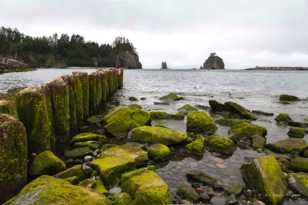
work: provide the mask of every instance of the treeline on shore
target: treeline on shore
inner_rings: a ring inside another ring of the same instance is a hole
[[[63,34],[59,35],[57,34],[47,37],[32,37],[24,34],[15,29],[0,27],[0,57],[12,58],[22,61],[32,67],[51,67],[55,66],[60,67],[78,66],[85,67],[92,67],[96,66],[107,67],[121,67],[118,57],[122,53],[128,52],[138,57],[136,50],[131,42],[124,37],[117,37],[112,44],[99,44],[95,42],[85,40],[83,36],[76,34],[71,35]]]

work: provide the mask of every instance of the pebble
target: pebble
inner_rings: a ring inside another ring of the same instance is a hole
[[[89,176],[92,174],[93,170],[87,163],[83,163],[85,164],[82,164],[82,169],[85,174]]]
[[[203,201],[209,201],[210,200],[210,196],[205,192],[204,192],[200,194],[200,199]]]
[[[98,157],[99,157],[100,153],[101,153],[100,149],[97,149],[93,151],[93,156]]]
[[[122,192],[122,189],[119,187],[114,187],[110,189],[109,192],[111,194],[118,194]]]
[[[84,158],[84,162],[89,162],[93,160],[93,157],[90,155],[86,155]]]

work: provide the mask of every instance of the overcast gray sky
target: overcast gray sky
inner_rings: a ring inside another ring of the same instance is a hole
[[[139,53],[141,60],[145,68],[158,67],[162,60],[166,60],[171,67],[199,67],[209,55],[209,53],[214,51],[225,60],[226,68],[244,68],[259,65],[294,66],[308,66],[308,0],[86,0],[44,0],[0,0],[0,25],[17,28],[22,32],[33,36],[50,35],[54,33],[66,33],[70,34],[77,33],[83,35],[87,40],[96,41],[100,43],[111,43],[116,36],[126,36],[133,42]]]

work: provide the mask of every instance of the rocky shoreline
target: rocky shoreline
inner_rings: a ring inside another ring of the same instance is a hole
[[[21,204],[25,201],[29,204],[113,204],[117,205],[168,204],[222,204],[259,205],[266,204],[277,205],[286,200],[294,200],[308,197],[308,182],[308,145],[303,138],[307,133],[308,123],[293,120],[287,113],[271,113],[258,110],[251,110],[233,101],[221,102],[213,99],[209,101],[209,106],[194,106],[188,104],[178,108],[176,113],[170,113],[163,110],[145,110],[140,106],[132,103],[145,100],[130,96],[131,105],[119,105],[113,102],[110,96],[123,86],[123,70],[107,69],[90,74],[82,73],[75,73],[71,76],[65,76],[48,83],[40,88],[26,88],[16,94],[16,110],[13,102],[2,100],[0,104],[0,111],[7,114],[0,114],[0,138],[5,142],[0,145],[1,159],[0,183],[7,186],[0,186],[2,202],[8,200],[5,204]],[[261,155],[246,160],[239,170],[245,183],[225,184],[222,179],[216,177],[202,169],[192,169],[185,174],[186,180],[173,192],[157,170],[180,156],[185,158],[190,157],[203,158],[206,151],[221,161],[232,157],[237,150],[253,150]],[[263,116],[274,118],[276,126],[288,128],[287,138],[276,142],[269,142],[268,130],[254,121]],[[184,100],[186,98],[174,92],[159,98],[159,104],[163,106]],[[157,120],[167,120],[184,121],[187,131],[170,128],[161,124],[153,124]],[[279,102],[283,105],[307,100],[289,95],[280,95]],[[228,130],[228,135],[217,134],[221,126]]]
[[[271,66],[257,66],[254,68],[248,68],[244,70],[257,70],[268,71],[266,70],[271,71],[308,71],[308,67],[287,67],[275,66],[277,67]]]

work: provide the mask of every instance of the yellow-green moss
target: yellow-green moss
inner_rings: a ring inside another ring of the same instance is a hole
[[[243,139],[252,138],[252,137],[257,135],[263,137],[265,137],[267,133],[267,130],[264,128],[263,127],[246,122],[241,122],[243,123],[240,123],[233,125],[229,131],[230,135],[231,133],[231,138],[237,142]]]
[[[152,144],[154,145],[150,145],[147,150],[148,150],[149,155],[152,159],[157,160],[162,160],[167,158],[171,153],[170,148],[168,146],[161,144]]]
[[[296,153],[300,152],[306,148],[308,146],[305,140],[302,139],[293,138],[289,139],[281,140],[272,144],[268,144],[267,147],[273,151],[275,152],[282,153]]]
[[[284,178],[283,173],[278,162],[275,157],[271,155],[266,155],[268,156],[263,156],[256,159],[252,162],[248,164],[244,164],[241,168],[242,174],[247,186],[254,188],[259,192],[265,194],[265,199],[269,205],[275,205],[279,204],[282,200],[284,196],[287,191],[287,187]]]
[[[90,190],[91,191],[98,192],[96,193],[104,194],[108,192],[103,183],[100,179],[97,179],[94,175],[93,177],[86,179],[80,182],[79,185],[80,186],[84,187]]]
[[[218,135],[212,135],[208,137],[206,141],[209,149],[210,151],[220,153],[226,155],[232,155],[236,148],[236,145],[233,140],[227,137],[222,136]]]
[[[184,115],[178,113],[176,114],[172,114],[160,111],[152,111],[151,113],[150,111],[151,119],[154,120],[169,119],[178,120],[182,120],[184,119]]]
[[[295,171],[297,171],[308,172],[308,158],[299,157],[295,157],[290,160],[289,168]]]
[[[19,119],[23,122],[26,127],[29,145],[29,153],[39,153],[43,151],[51,149],[51,140],[53,132],[51,125],[51,121],[49,118],[49,114],[48,110],[45,96],[40,88],[32,87],[34,88],[27,88],[22,90],[18,93],[16,98],[17,108]]]
[[[150,124],[151,118],[150,120],[150,115],[146,112],[134,107],[117,107],[115,110],[106,116],[105,116],[103,121],[104,127],[108,133],[109,133],[116,137],[127,137],[129,131],[137,127],[145,125]]]
[[[302,195],[307,198],[308,196],[308,174],[306,173],[291,173],[290,172],[289,177],[294,179],[294,182],[290,183],[290,186],[291,184],[293,190],[294,190]],[[291,181],[293,181],[292,179]]]
[[[161,101],[168,102],[178,101],[184,99],[184,97],[180,96],[179,96],[175,93],[172,92],[168,94],[159,98]]]
[[[225,126],[231,127],[236,126],[236,125],[241,123],[246,122],[248,123],[250,121],[241,119],[223,118],[222,118],[217,120],[216,119],[216,123],[220,125]]]
[[[28,144],[27,139],[26,130],[23,124],[19,121],[13,117],[5,114],[0,114],[0,178],[0,204],[7,200],[18,192],[23,186],[27,182],[28,164]]]
[[[201,136],[199,137],[191,142],[192,143],[187,144],[185,147],[188,151],[199,154],[204,152],[205,146],[205,140],[203,136]]]
[[[98,141],[102,143],[106,142],[107,140],[106,136],[100,134],[87,132],[88,133],[81,133],[74,136],[71,141],[73,143],[79,142],[92,141]]]
[[[121,193],[112,195],[111,198],[111,199],[113,203],[113,205],[131,205],[132,203],[132,199],[128,193],[122,192]]]
[[[288,124],[288,122],[292,121],[292,120],[288,113],[281,113],[274,119],[278,122],[276,123],[284,124]]]
[[[178,111],[180,115],[186,115],[191,112],[198,111],[198,108],[195,107],[191,105],[187,104],[177,109],[177,111]]]
[[[53,153],[52,152],[47,150],[37,155],[32,162],[29,170],[29,174],[34,177],[46,174],[51,175],[55,174],[60,171],[64,170],[66,166],[64,162]]]
[[[227,111],[228,111],[232,114],[237,115],[239,117],[250,120],[256,120],[257,118],[254,114],[244,107],[234,102],[230,101],[223,104]]]
[[[144,143],[159,143],[167,145],[178,144],[186,140],[187,136],[185,133],[172,129],[168,128],[160,127],[143,126],[133,129],[131,132],[131,139],[134,141]]]
[[[74,180],[78,182],[85,179],[86,177],[85,173],[83,172],[82,167],[81,165],[76,165],[56,174],[55,177],[63,179],[67,179],[72,177],[76,177],[76,180]]]
[[[294,138],[304,138],[305,134],[305,130],[304,128],[292,127],[291,127],[288,133],[288,136]]]
[[[216,132],[217,128],[211,116],[206,112],[201,112],[190,112],[187,116],[187,131],[191,132],[200,133],[205,133],[209,135],[213,134]]]
[[[91,114],[95,113],[97,108],[96,106],[97,106],[96,102],[97,90],[96,75],[93,73],[92,72],[89,76],[89,108],[90,114]]]
[[[13,204],[27,202],[27,204],[36,205],[42,204],[65,205],[112,205],[111,201],[103,195],[95,192],[90,191],[82,187],[78,186],[72,185],[68,182],[64,180],[55,178],[50,176],[41,176],[24,187],[20,193],[16,196],[4,204],[7,205],[11,205]]]
[[[16,106],[14,102],[10,100],[6,100],[2,99],[4,100],[0,100],[0,113],[7,114],[14,116],[17,116],[16,110]]]

